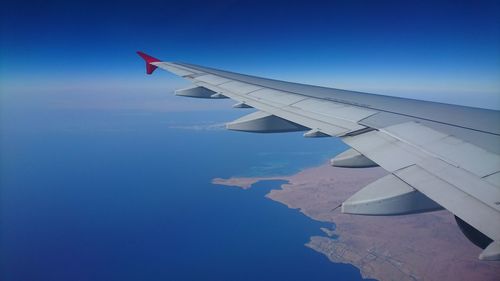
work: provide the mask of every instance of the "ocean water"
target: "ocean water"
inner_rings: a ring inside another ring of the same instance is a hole
[[[332,263],[324,256],[304,246],[312,235],[321,234],[319,227],[329,225],[314,221],[298,212],[264,197],[271,188],[279,188],[281,181],[260,182],[249,190],[212,185],[211,178],[238,175],[268,175],[293,173],[304,167],[318,164],[346,148],[337,141],[330,139],[303,139],[300,134],[275,134],[271,135],[236,133],[222,130],[218,124],[242,115],[242,111],[214,112],[157,113],[118,110],[110,111],[60,109],[47,111],[11,111],[3,113],[1,141],[1,281],[24,280],[42,281],[77,280],[361,280],[359,270],[349,265]]]

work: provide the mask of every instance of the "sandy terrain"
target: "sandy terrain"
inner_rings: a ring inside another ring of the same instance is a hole
[[[500,262],[484,262],[477,259],[480,249],[471,244],[462,234],[456,225],[452,215],[445,211],[416,215],[384,217],[344,215],[335,207],[365,185],[386,174],[382,168],[356,169],[333,168],[326,164],[321,166],[304,170],[292,176],[265,178],[247,178],[213,179],[214,184],[250,188],[253,183],[263,180],[280,179],[289,181],[279,190],[273,190],[265,196],[298,210],[310,217],[320,221],[335,223],[336,229],[323,229],[325,236],[313,236],[306,246],[326,255],[332,262],[349,263],[359,268],[363,277],[385,280],[500,280]]]

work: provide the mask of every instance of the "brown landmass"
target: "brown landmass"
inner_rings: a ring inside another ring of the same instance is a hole
[[[382,168],[356,169],[334,168],[326,164],[319,167],[306,169],[292,176],[261,178],[246,178],[214,179],[213,184],[236,186],[246,189],[258,181],[279,179],[289,181],[279,189],[270,191],[266,197],[284,204],[290,208],[297,209],[315,220],[335,223],[336,229],[322,229],[327,236],[312,236],[306,246],[326,255],[332,262],[351,264],[359,268],[363,278],[372,278],[384,281],[389,280],[460,280],[468,281],[481,280],[500,280],[500,263],[480,261],[476,258],[481,251],[466,239],[457,227],[451,214],[446,211],[415,215],[386,217],[366,216],[357,216],[342,214],[336,207],[355,192],[386,173]]]

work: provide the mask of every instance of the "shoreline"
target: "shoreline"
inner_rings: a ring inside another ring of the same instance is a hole
[[[500,265],[477,260],[480,249],[472,245],[463,235],[455,224],[452,215],[445,211],[441,211],[415,215],[387,217],[361,216],[342,214],[339,209],[331,210],[357,191],[371,182],[387,174],[382,168],[351,169],[331,167],[327,162],[319,166],[304,168],[297,173],[286,176],[213,178],[212,184],[250,189],[257,182],[267,180],[282,180],[287,181],[277,189],[273,189],[264,196],[270,199],[281,203],[292,209],[296,209],[313,220],[335,224],[335,229],[327,231],[321,230],[325,236],[313,235],[305,246],[325,255],[331,262],[351,264],[359,269],[363,278],[370,278],[381,280],[497,280],[500,275]]]

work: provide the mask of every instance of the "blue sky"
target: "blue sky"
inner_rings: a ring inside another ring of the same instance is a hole
[[[52,100],[55,104],[67,106],[135,107],[190,110],[223,107],[202,101],[182,100],[166,95],[173,89],[187,84],[175,77],[159,71],[150,77],[144,76],[144,65],[134,52],[142,50],[162,59],[187,62],[280,79],[370,92],[500,109],[500,1],[348,1],[107,1],[25,1],[21,3],[2,3],[1,13],[0,81],[2,89],[2,100],[37,105],[37,101]]]

